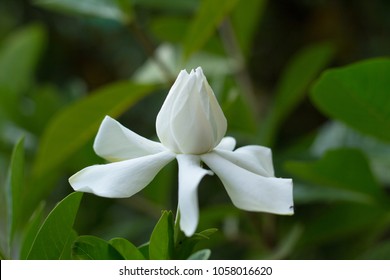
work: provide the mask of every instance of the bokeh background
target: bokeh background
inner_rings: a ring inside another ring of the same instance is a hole
[[[44,200],[46,213],[72,190],[66,179],[85,166],[105,162],[92,151],[93,138],[103,115],[110,114],[130,129],[147,138],[156,139],[155,118],[171,84],[180,70],[202,66],[228,119],[228,134],[236,137],[239,146],[250,144],[264,145],[273,148],[276,176],[294,178],[295,215],[286,217],[240,211],[232,205],[217,176],[204,178],[199,187],[200,219],[198,229],[219,228],[218,232],[199,246],[212,249],[211,259],[351,259],[390,258],[390,224],[389,207],[374,205],[361,198],[353,189],[353,185],[381,188],[386,199],[389,193],[390,144],[358,132],[321,112],[309,97],[311,86],[324,70],[371,58],[388,56],[390,48],[390,0],[363,1],[339,0],[266,0],[216,1],[182,0],[48,1],[0,0],[0,184],[5,185],[12,149],[22,135],[26,149],[24,174],[26,213],[30,213]],[[75,228],[79,234],[92,234],[107,240],[118,236],[126,238],[138,246],[146,242],[163,209],[177,210],[177,166],[175,162],[165,168],[146,189],[129,199],[108,199],[85,194],[77,218]],[[345,176],[352,189],[344,189]],[[81,120],[88,120],[93,119],[86,128]],[[126,94],[135,98],[126,99]]]

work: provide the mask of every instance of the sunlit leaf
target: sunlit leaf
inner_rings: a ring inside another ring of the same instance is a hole
[[[190,24],[189,31],[185,34],[184,45],[184,58],[189,58],[191,54],[199,50],[207,41],[211,37],[222,21],[234,8],[238,1],[236,0],[228,0],[224,1],[214,0],[204,0],[200,2],[200,6],[191,25]]]
[[[172,259],[173,255],[174,245],[174,225],[173,216],[172,212],[168,211],[163,211],[162,215],[160,218],[153,231],[150,239],[149,250],[149,255],[150,259],[157,260],[165,260]]]
[[[15,233],[16,229],[20,223],[22,211],[21,212],[21,207],[23,204],[24,175],[24,138],[21,138],[16,144],[13,151],[10,166],[8,173],[7,184],[7,195],[8,229],[9,230],[8,235],[9,245],[11,246]]]
[[[111,244],[104,240],[95,236],[79,236],[75,241],[72,248],[72,258],[82,260],[120,260],[124,258],[122,256]]]
[[[56,205],[56,206],[49,214],[40,228],[31,247],[28,254],[27,259],[50,260],[56,260],[61,259],[65,252],[70,249],[65,245],[69,245],[69,239],[74,237],[73,233],[73,226],[78,210],[80,202],[83,194],[76,192],[69,195]]]
[[[332,58],[334,53],[334,49],[332,45],[328,43],[321,43],[306,47],[293,56],[283,72],[277,87],[275,94],[275,98],[267,117],[261,124],[261,133],[262,143],[267,146],[272,145],[280,125],[296,106],[301,102],[305,95],[309,86],[320,72],[329,63]]]
[[[126,239],[122,238],[114,238],[109,241],[109,244],[115,248],[123,257],[124,259],[129,260],[143,260],[145,259],[143,255],[136,246]]]
[[[111,1],[107,0],[85,0],[81,1],[75,0],[35,0],[34,2],[35,4],[48,9],[72,15],[83,16],[90,16],[107,19],[113,20],[124,23],[128,23],[132,17],[131,10],[130,1],[122,0],[115,0]]]
[[[344,67],[328,70],[320,77],[311,90],[311,97],[316,106],[324,113],[328,116],[343,122],[357,130],[363,133],[368,134],[386,141],[390,141],[390,79],[388,78],[390,70],[390,59],[386,58],[378,58],[360,62]]]

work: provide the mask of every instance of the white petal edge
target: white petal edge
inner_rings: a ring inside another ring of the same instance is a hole
[[[236,145],[236,141],[235,138],[229,136],[222,138],[221,142],[213,149],[221,150],[224,150],[233,151]]]
[[[238,208],[249,211],[259,211],[277,214],[290,215],[294,214],[293,203],[292,180],[272,177],[265,177],[247,170],[237,165],[216,153],[212,152],[201,156],[201,158],[210,168],[214,172],[218,175],[226,189],[234,205]]]
[[[198,224],[199,218],[199,214],[198,197],[197,192],[198,186],[202,178],[206,175],[210,175],[214,174],[211,171],[201,168],[200,163],[200,156],[192,155],[178,154],[177,159],[179,167],[179,195],[178,202],[179,200],[180,222],[180,229],[184,232],[186,236],[192,236],[194,233]]]
[[[152,141],[139,135],[128,129],[115,120],[108,116],[106,116],[102,122],[94,142],[94,149],[96,153],[103,158],[111,162],[131,159],[144,156],[158,153],[166,150],[164,146],[158,142]]]
[[[274,171],[272,157],[272,153],[271,149],[262,146],[254,145],[247,145],[249,146],[244,146],[237,149],[234,152],[226,150],[216,150],[215,152],[224,158],[232,162],[240,167],[257,174],[262,176],[269,177],[274,177]]]
[[[162,168],[175,158],[175,154],[168,152],[162,152],[156,154],[118,162],[100,165],[89,166],[83,169],[69,178],[69,182],[75,191],[88,192],[99,196],[113,198],[119,198],[130,197],[141,190],[148,185]]]

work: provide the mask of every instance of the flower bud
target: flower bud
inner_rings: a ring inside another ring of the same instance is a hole
[[[192,70],[189,75],[185,70],[181,71],[169,92],[167,97],[157,117],[156,124],[157,134],[162,144],[167,148],[176,153],[191,154],[202,154],[211,151],[221,140],[226,133],[227,125],[226,119],[217,101],[215,96],[200,67],[195,70]]]

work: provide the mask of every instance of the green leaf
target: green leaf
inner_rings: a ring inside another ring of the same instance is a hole
[[[4,88],[8,89],[10,93],[18,95],[29,87],[34,76],[36,66],[45,44],[45,31],[41,25],[31,25],[12,33],[11,35],[2,42],[2,46],[0,50],[0,88]]]
[[[341,121],[363,133],[368,134],[388,142],[390,141],[390,80],[387,75],[390,71],[390,59],[386,58],[377,58],[356,63],[348,66],[326,71],[318,80],[313,87],[311,91],[311,97],[317,108],[330,117]]]
[[[163,211],[162,215],[160,218],[153,231],[150,239],[149,250],[149,255],[150,259],[155,260],[167,260],[172,259],[173,255],[174,245],[174,224],[173,215],[171,211]]]
[[[176,243],[175,253],[177,259],[186,259],[194,253],[194,249],[197,244],[201,241],[210,239],[208,238],[218,230],[214,228],[211,228],[198,233],[196,233],[192,236],[191,237],[187,237],[183,235],[179,237],[179,239]]]
[[[342,123],[334,121],[335,122],[330,122],[321,127],[317,134],[310,150],[315,155],[322,155],[326,150],[341,147],[346,147],[357,148],[363,151],[365,155],[369,158],[374,175],[383,184],[390,184],[390,173],[387,171],[390,170],[390,144],[368,135],[363,134]]]
[[[256,29],[258,26],[261,19],[266,6],[267,0],[248,0],[244,1],[238,1],[237,5],[232,13],[232,22],[235,32],[234,32],[241,50],[246,57],[250,52],[251,45]]]
[[[69,241],[73,236],[73,226],[78,210],[82,196],[82,193],[74,192],[69,195],[56,205],[54,209],[49,214],[40,228],[30,249],[27,258],[31,260],[35,259],[50,260],[59,260],[69,248],[65,245],[69,245]]]
[[[109,244],[115,248],[123,257],[126,260],[144,260],[145,258],[138,248],[126,239],[122,238],[114,238],[109,241]]]
[[[138,247],[138,249],[141,253],[143,255],[144,259],[148,260],[150,259],[149,254],[149,242],[148,242],[144,244],[142,244],[142,245]]]
[[[347,193],[355,201],[363,203],[377,203],[382,201],[383,193],[381,188],[373,176],[367,161],[366,157],[362,154],[360,150],[347,148],[328,151],[322,159],[312,162],[287,162],[286,167],[287,171],[298,177],[311,183],[327,187],[331,187],[336,189],[340,189],[342,194]]]
[[[39,205],[34,212],[30,219],[27,223],[24,229],[24,233],[23,237],[22,244],[20,251],[20,255],[19,258],[23,260],[27,259],[28,254],[30,250],[40,228],[41,224],[44,219],[44,209],[45,203],[43,202],[39,204]]]
[[[20,225],[21,215],[22,214],[21,207],[23,203],[24,175],[24,138],[21,138],[16,144],[13,151],[6,185],[7,189],[7,194],[6,198],[8,216],[8,237],[9,245],[12,246],[13,239],[17,228]]]
[[[188,260],[208,260],[211,254],[211,251],[208,249],[204,249],[199,251],[198,251],[194,253],[188,257]]]
[[[33,3],[44,8],[64,13],[71,15],[82,16],[89,16],[106,19],[114,20],[125,24],[130,22],[132,18],[132,13],[130,3],[132,2],[125,0],[85,0],[81,1],[75,0],[35,0]]]
[[[73,245],[78,236],[77,232],[74,230],[72,230],[68,236],[66,244],[64,245],[64,249],[61,254],[59,258],[61,260],[69,260],[73,259],[73,254],[72,256],[73,250],[72,252]]]
[[[332,58],[334,53],[334,49],[332,45],[328,43],[321,43],[306,47],[293,56],[293,57],[286,67],[282,74],[275,93],[275,98],[268,115],[261,127],[261,133],[262,143],[267,146],[271,146],[277,133],[277,131],[282,122],[287,118],[292,111],[303,99],[309,86],[324,67],[329,63]]]
[[[213,34],[219,25],[223,20],[234,8],[238,1],[236,0],[228,0],[224,1],[214,0],[202,0],[199,9],[188,31],[184,40],[184,58],[187,59],[195,52],[202,48],[207,41]]]
[[[123,258],[122,256],[111,244],[104,240],[95,236],[79,236],[75,241],[72,248],[72,258],[80,260],[122,260]]]
[[[63,162],[79,149],[84,144],[93,137],[106,114],[112,117],[117,117],[147,94],[152,92],[156,87],[152,85],[141,85],[126,81],[109,85],[89,94],[89,96],[71,105],[60,112],[51,120],[42,138],[39,149],[34,168],[34,172],[36,176],[49,172]]]
[[[33,173],[33,180],[38,181],[43,177],[50,175],[62,164],[75,153],[96,134],[99,126],[105,115],[109,115],[114,118],[118,116],[145,96],[153,91],[157,87],[152,85],[142,85],[126,81],[109,85],[93,92],[87,97],[67,107],[61,111],[51,120],[42,137],[34,164]],[[29,204],[33,206],[48,192],[48,188],[52,185],[42,184],[34,184],[34,188],[29,188]]]

